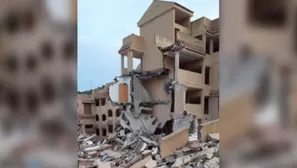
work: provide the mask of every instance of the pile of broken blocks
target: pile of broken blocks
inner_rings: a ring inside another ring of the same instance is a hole
[[[219,133],[209,134],[206,142],[202,142],[199,137],[199,131],[192,133],[190,126],[188,127],[181,128],[166,136],[162,135],[149,135],[139,131],[134,131],[122,128],[116,128],[116,133],[108,135],[105,139],[100,141],[96,140],[96,135],[88,136],[80,134],[78,137],[78,168],[113,168],[117,167],[122,168],[188,168],[219,168]]]

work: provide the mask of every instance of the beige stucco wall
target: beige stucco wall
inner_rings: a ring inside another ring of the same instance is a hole
[[[147,23],[140,28],[140,36],[144,37],[145,41],[145,50],[143,58],[143,71],[157,69],[163,67],[163,62],[165,65],[165,67],[170,69],[170,76],[173,77],[173,71],[174,60],[171,58],[164,58],[164,63],[162,54],[159,50],[155,45],[155,35],[157,35],[168,38],[173,39],[174,33],[173,29],[174,17],[174,10],[170,10],[157,18]],[[160,79],[151,79],[143,82],[143,84],[150,94],[154,100],[170,101],[171,97],[164,92],[164,83],[169,77],[165,77]],[[171,106],[170,103],[168,104],[157,105],[153,107],[154,116],[158,117],[160,121],[164,124],[168,120],[170,119],[169,115]]]
[[[102,90],[96,90],[94,94],[93,93],[94,99],[99,99],[99,106],[96,106],[96,103],[93,104],[93,113],[95,116],[95,127],[99,129],[100,133],[100,136],[97,137],[102,138],[103,136],[103,129],[106,129],[107,133],[108,134],[113,133],[113,130],[110,132],[108,128],[108,125],[112,125],[113,129],[118,125],[120,125],[120,121],[121,115],[119,116],[117,116],[116,111],[121,109],[120,108],[120,107],[114,105],[107,99],[106,88]],[[110,109],[112,112],[112,117],[109,117],[108,112]],[[101,101],[103,99],[105,100],[105,104],[103,105]],[[103,121],[103,115],[105,115],[106,119],[107,120]],[[97,119],[96,114],[98,117],[98,118]],[[99,118],[98,122],[97,120]]]

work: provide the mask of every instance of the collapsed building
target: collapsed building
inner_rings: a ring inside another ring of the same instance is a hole
[[[78,119],[80,128],[82,133],[90,135],[96,134],[98,139],[101,139],[107,136],[108,134],[113,133],[114,129],[120,125],[121,111],[119,107],[110,102],[107,96],[108,93],[107,88],[112,83],[108,83],[102,88],[98,88],[93,90],[91,94],[78,94],[78,100],[77,104],[78,112]]]
[[[219,123],[218,119],[219,113],[219,73],[218,68],[219,60],[218,56],[219,46],[219,40],[218,19],[212,20],[204,17],[190,22],[193,12],[177,3],[173,2],[154,0],[138,23],[140,30],[140,36],[132,34],[123,39],[123,44],[119,51],[121,58],[121,74],[115,78],[113,83],[106,85],[104,89],[98,92],[94,91],[86,109],[91,109],[92,121],[94,126],[92,127],[93,135],[78,134],[78,163],[81,168],[90,167],[112,167],[135,168],[144,167],[149,168],[158,167],[162,168],[173,167],[186,167],[190,168],[207,167],[219,167]],[[96,125],[103,126],[108,114],[107,109],[99,111],[95,108],[107,103],[116,110],[116,117],[111,119],[115,124],[112,131],[108,131],[106,136],[96,139],[99,134]],[[97,95],[103,95],[104,99]]]
[[[164,132],[168,133],[172,132],[173,128],[174,119],[182,117],[183,113],[187,112],[196,116],[200,123],[217,119],[219,115],[219,73],[218,69],[219,59],[218,55],[219,47],[219,19],[211,20],[205,17],[190,22],[194,12],[174,2],[154,0],[150,6],[141,18],[138,23],[140,30],[140,35],[131,34],[123,39],[123,44],[119,51],[121,58],[121,76],[116,77],[114,84],[110,85],[109,90],[109,97],[111,102],[121,106],[124,112],[122,125],[129,125],[133,128],[138,129],[141,127],[148,129],[145,124],[152,123],[155,127],[147,132]],[[137,59],[140,62],[138,66],[133,65]]]

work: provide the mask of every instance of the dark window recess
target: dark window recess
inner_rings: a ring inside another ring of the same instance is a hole
[[[186,101],[187,104],[201,104],[201,97],[193,97],[195,98],[191,98]]]
[[[56,95],[55,90],[53,85],[52,80],[51,80],[48,78],[44,78],[44,79],[41,83],[43,98],[47,103],[48,101],[48,103],[53,101],[54,100]]]
[[[76,45],[74,41],[74,40],[73,40],[70,39],[66,41],[63,47],[63,51],[64,57],[66,60],[71,60],[69,59],[75,58]]]
[[[93,125],[85,125],[85,128],[88,129],[93,128]]]
[[[23,19],[24,25],[26,29],[32,29],[35,25],[36,19],[34,14],[33,11],[25,11],[23,15]]]
[[[204,114],[209,114],[209,98],[208,97],[204,97]]]
[[[217,40],[215,40],[213,46],[213,52],[219,52],[219,41]]]
[[[11,12],[12,13],[8,13],[8,15],[6,17],[4,22],[5,22],[4,24],[7,32],[11,34],[15,33],[19,31],[21,26],[19,25],[21,25],[19,15],[15,13]]]
[[[113,114],[112,110],[109,109],[108,112],[108,117],[112,117],[113,116],[112,112]]]
[[[116,111],[116,115],[118,118],[121,114],[121,113],[120,109],[117,109]]]
[[[104,113],[102,116],[102,120],[105,121],[106,121],[106,115]]]
[[[27,93],[27,99],[26,97],[27,104],[27,108],[29,112],[34,113],[36,112],[39,104],[37,93],[33,90],[29,89]]]
[[[99,117],[96,113],[95,119],[96,117],[96,121],[99,121]]]
[[[12,73],[16,72],[19,68],[19,63],[17,58],[16,55],[12,54],[11,54],[7,56],[6,63],[7,71],[11,73]]]
[[[99,99],[95,99],[95,106],[100,106],[99,103]]]
[[[171,120],[166,121],[166,122],[163,128],[163,133],[165,133],[165,135],[168,135],[172,133],[173,131],[173,126],[174,120],[173,119]]]
[[[202,67],[200,66],[196,68],[192,70],[192,71],[196,73],[200,73],[201,75],[202,71]]]
[[[208,38],[206,38],[206,47],[205,52],[208,54],[210,54],[210,39]]]
[[[109,133],[113,133],[113,125],[108,125],[108,131]]]
[[[106,99],[105,98],[101,98],[100,100],[101,102],[101,104],[103,107],[106,103]]]
[[[97,127],[96,129],[96,135],[99,136],[100,136],[100,131]]]
[[[102,135],[105,136],[107,135],[107,131],[104,127],[102,130]]]
[[[172,99],[171,104],[171,112],[174,112],[175,102],[175,92],[173,89],[171,92],[171,101]]]
[[[276,27],[284,27],[288,20],[288,9],[286,9],[286,4],[289,4],[288,0],[249,0],[248,3],[248,19],[251,23],[263,26]]]
[[[210,67],[205,67],[205,84],[208,85],[210,84]]]
[[[42,55],[45,59],[46,60],[48,61],[51,60],[54,55],[54,49],[53,44],[49,41],[44,41],[41,45],[41,53]]]
[[[26,65],[27,69],[29,72],[33,72],[37,67],[38,63],[37,64],[37,59],[34,54],[32,54],[30,53],[27,57],[26,61]]]
[[[20,104],[20,96],[19,98],[18,92],[17,92],[14,90],[10,90],[7,94],[6,99],[7,97],[7,103],[10,108],[13,112],[17,112],[19,108]]]
[[[180,32],[180,30],[179,29],[175,29],[175,40],[176,40],[180,39],[178,37],[178,32]]]
[[[203,36],[201,35],[199,35],[195,37],[196,39],[203,40]]]
[[[292,45],[293,43],[293,48],[296,53],[295,55],[297,56],[297,7],[295,10],[295,18],[294,29],[294,33],[292,37],[293,37],[293,42]]]

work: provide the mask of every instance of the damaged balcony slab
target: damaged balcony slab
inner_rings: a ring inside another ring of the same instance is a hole
[[[207,139],[207,135],[214,133],[218,133],[219,131],[219,120],[213,120],[215,121],[211,121],[200,125],[202,127],[201,129],[201,133],[202,141],[204,141],[204,143]]]
[[[170,155],[173,152],[177,149],[178,149],[185,146],[188,142],[189,138],[189,132],[188,134],[189,128],[183,128],[166,136],[161,139],[160,145],[161,157],[163,158]]]
[[[139,71],[135,70],[127,73],[115,78],[115,80],[116,82],[118,78],[124,77],[135,76],[140,79],[143,80],[159,77],[164,75],[168,75],[170,71],[168,68],[158,68],[158,69],[147,71]]]

